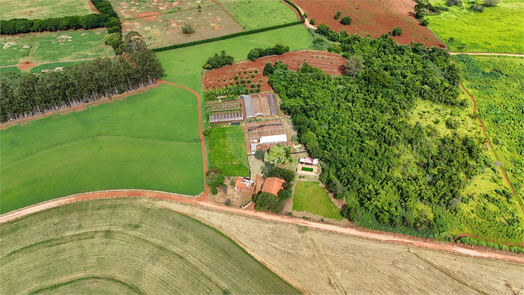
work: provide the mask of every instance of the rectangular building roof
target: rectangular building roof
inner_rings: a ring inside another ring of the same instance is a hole
[[[273,93],[269,93],[267,96],[267,99],[269,104],[271,115],[278,115],[279,113],[278,107],[275,95]]]
[[[255,113],[253,104],[252,99],[253,98],[249,95],[243,95],[242,98],[244,102],[244,106],[246,117],[247,118],[251,118],[255,117]]]

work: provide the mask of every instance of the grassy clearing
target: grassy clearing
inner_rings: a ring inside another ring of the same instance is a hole
[[[293,199],[293,205],[292,210],[297,211],[304,211],[330,218],[338,220],[342,220],[343,219],[338,208],[329,197],[327,192],[320,186],[318,182],[306,182],[300,181],[296,183]]]
[[[210,160],[213,165],[217,169],[223,174],[227,176],[249,176],[249,171],[246,151],[245,146],[245,138],[243,128],[240,126],[230,126],[228,127],[214,127],[210,129],[209,139],[210,151]]]
[[[222,1],[224,7],[235,20],[239,22],[242,27],[247,31],[255,29],[265,28],[266,27],[288,23],[299,20],[294,10],[279,0],[249,1],[250,0],[232,1]]]
[[[448,47],[452,52],[487,52],[510,53],[524,53],[524,44],[522,40],[524,33],[524,2],[521,0],[503,0],[495,7],[486,7],[483,12],[474,12],[468,8],[472,5],[467,1],[460,7],[450,7],[449,11],[442,11],[440,15],[428,15],[429,24],[428,28],[436,34]],[[443,1],[431,1],[438,6],[446,6]],[[452,36],[456,40],[452,43],[448,41]],[[462,50],[462,44],[466,45]],[[480,4],[482,1],[478,0]]]
[[[84,192],[108,189],[150,189],[184,194],[195,195],[203,191],[202,157],[198,131],[197,107],[194,95],[187,91],[167,85],[162,85],[144,93],[130,97],[124,100],[89,108],[83,111],[48,117],[34,121],[27,126],[16,125],[1,132],[1,209],[2,213],[54,198]]]
[[[85,15],[97,12],[90,7],[89,0],[72,1],[68,0],[2,0],[0,12],[0,20],[7,20],[16,18],[37,19],[55,18],[76,15]]]
[[[19,67],[13,66],[11,67],[6,67],[0,68],[0,73],[4,73],[13,72],[17,73],[22,71],[18,68]]]
[[[2,294],[54,293],[67,293],[73,290],[75,294],[90,293],[191,294],[295,294],[296,290],[257,261],[230,239],[218,231],[194,219],[154,204],[148,199],[117,199],[88,201],[70,204],[37,213],[3,225],[1,229],[2,243],[0,254],[2,284],[0,290]]]
[[[15,65],[27,60],[34,63],[49,62],[66,61],[111,56],[115,55],[113,49],[109,46],[104,45],[103,41],[107,33],[107,29],[102,28],[91,30],[85,30],[53,32],[32,33],[10,36],[4,35],[0,36],[0,54],[2,57],[0,60],[0,66]]]
[[[522,107],[524,103],[524,95],[522,91],[524,87],[524,58],[513,57],[463,56],[457,56],[453,58],[460,67],[465,87],[475,99],[477,103],[478,112],[485,125],[487,133],[500,160],[508,173],[513,186],[519,191],[519,195],[523,196],[524,188],[524,174],[522,156],[522,148],[524,129],[524,124],[522,118]]]
[[[29,70],[30,73],[39,73],[43,71],[44,70],[54,70],[61,67],[69,67],[78,64],[86,62],[90,62],[90,60],[81,60],[81,61],[61,62],[48,63],[44,64],[34,67]]]

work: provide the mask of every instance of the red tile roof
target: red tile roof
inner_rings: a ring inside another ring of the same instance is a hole
[[[278,195],[278,192],[283,189],[283,185],[285,181],[281,179],[274,177],[270,178],[267,178],[263,185],[262,191],[276,195]]]

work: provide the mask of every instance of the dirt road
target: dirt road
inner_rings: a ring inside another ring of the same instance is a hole
[[[299,219],[270,213],[239,209],[213,203],[207,200],[205,192],[197,198],[190,198],[186,196],[156,191],[132,190],[116,190],[114,191],[101,191],[75,195],[56,199],[30,206],[4,214],[0,215],[0,223],[4,223],[24,216],[33,213],[69,203],[86,200],[110,198],[123,197],[132,197],[153,198],[200,206],[206,209],[213,209],[256,218],[264,220],[306,226],[317,229],[366,238],[386,242],[400,243],[430,249],[447,251],[476,257],[491,258],[509,261],[524,264],[524,256],[516,256],[466,248],[455,244],[416,240],[383,233],[368,231],[363,231],[355,228],[345,227]]]

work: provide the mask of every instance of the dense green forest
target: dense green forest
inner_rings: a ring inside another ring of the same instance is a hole
[[[348,61],[346,65],[348,75],[341,77],[332,77],[306,64],[298,72],[288,71],[286,65],[276,64],[275,69],[269,77],[269,82],[282,99],[281,108],[291,116],[300,137],[312,157],[320,158],[323,164],[323,172],[320,178],[338,198],[345,198],[348,202],[342,214],[364,226],[450,240],[459,227],[456,215],[460,211],[464,188],[480,173],[491,166],[491,161],[481,150],[485,142],[483,138],[462,135],[457,132],[458,122],[446,124],[453,132],[444,135],[439,133],[432,125],[412,124],[408,122],[408,117],[415,105],[416,100],[422,99],[437,104],[461,108],[468,106],[468,100],[459,99],[459,71],[446,51],[438,48],[427,49],[422,44],[400,45],[386,36],[374,40],[353,35],[340,34],[336,37],[340,43],[337,48]],[[506,226],[500,234],[504,240],[522,241],[523,235],[520,217],[513,212],[512,218],[495,221]],[[513,196],[506,190],[497,190],[490,205],[497,206],[501,198],[509,199]]]
[[[153,84],[163,73],[162,67],[154,53],[146,48],[145,43],[136,34],[132,34],[133,38],[124,38],[124,42],[121,47],[127,50],[123,55],[112,58],[100,58],[87,63],[83,63],[68,67],[59,72],[54,71],[35,74],[23,73],[1,73],[0,78],[0,85],[2,93],[0,100],[0,121],[4,122],[72,106],[100,99]]]

